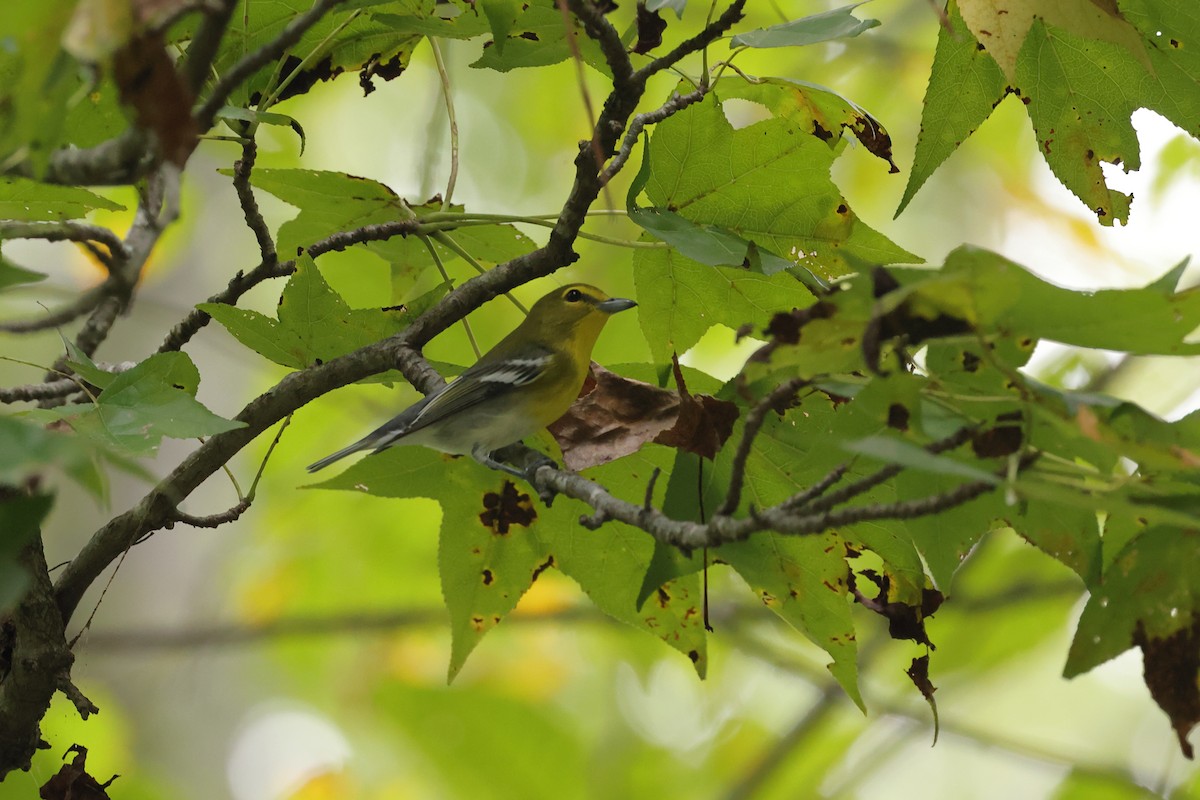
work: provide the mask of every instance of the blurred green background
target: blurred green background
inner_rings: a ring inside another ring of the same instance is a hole
[[[890,641],[879,620],[863,610],[858,621],[865,717],[835,687],[821,651],[775,619],[730,572],[713,568],[709,678],[700,682],[684,657],[596,612],[571,581],[552,571],[543,574],[512,616],[484,640],[452,686],[445,685],[450,638],[437,577],[437,504],[304,490],[304,464],[358,436],[415,398],[413,390],[372,385],[341,389],[298,412],[272,458],[253,508],[237,523],[209,531],[177,526],[134,548],[85,599],[78,621],[99,606],[78,647],[74,677],[103,712],[86,723],[59,697],[43,730],[53,749],[0,785],[0,798],[34,797],[72,741],[89,746],[88,770],[102,780],[117,772],[112,797],[257,800],[339,798],[1067,798],[1200,797],[1200,775],[1180,755],[1168,722],[1148,696],[1135,650],[1070,683],[1059,677],[1082,595],[1075,577],[1008,532],[991,534],[960,573],[953,598],[929,624],[941,731],[935,747],[931,714],[902,671],[924,649]],[[1200,145],[1150,113],[1135,115],[1146,168],[1112,178],[1136,197],[1128,227],[1105,229],[1047,172],[1025,116],[1010,97],[893,221],[913,148],[938,23],[928,0],[889,0],[868,9],[883,25],[854,40],[808,48],[747,54],[742,69],[826,84],[869,110],[892,134],[900,176],[859,147],[848,148],[834,176],[859,217],[932,263],[963,241],[991,248],[1071,287],[1139,286],[1200,249],[1193,216],[1200,205]],[[453,80],[463,151],[456,200],[476,212],[557,213],[569,184],[571,161],[588,127],[574,64],[505,74],[469,69],[480,42],[441,42]],[[308,150],[286,128],[261,131],[259,166],[338,170],[381,180],[415,203],[443,191],[449,164],[445,115],[432,55],[423,43],[406,73],[364,98],[353,77],[344,77],[276,108],[303,122]],[[130,319],[118,325],[99,357],[114,361],[143,358],[190,306],[223,287],[230,274],[258,262],[229,181],[216,173],[238,157],[236,145],[215,141],[202,144],[185,173],[184,218],[161,244]],[[1075,388],[1092,384],[1172,418],[1199,406],[1200,369],[1146,359],[1115,366],[1104,354],[1043,345],[1031,367],[1046,381]],[[227,416],[283,374],[212,325],[187,348],[204,375],[198,399]],[[633,292],[629,249],[582,240],[578,264],[516,294],[528,304],[552,285],[581,279],[626,296]],[[327,279],[354,306],[377,305],[390,294],[389,265],[367,252],[325,255],[319,263]],[[49,563],[70,559],[107,511],[66,485],[45,535]],[[100,274],[69,246],[26,244],[5,251],[17,261],[46,266],[65,297]],[[608,366],[649,357],[631,313],[612,320],[596,349],[595,359]],[[731,330],[716,327],[684,361],[725,378],[741,363]],[[517,311],[500,299],[470,318],[483,348],[516,324]],[[188,511],[209,514],[237,500],[227,479],[217,475],[190,498]],[[41,364],[55,359],[58,342],[0,336],[0,349]],[[428,348],[430,358],[464,364],[473,358],[458,325]],[[112,507],[123,510],[146,490],[135,478],[114,476]],[[638,232],[625,219],[589,222],[588,231],[631,240]],[[266,450],[264,439],[231,465],[245,486]],[[259,201],[273,226],[289,219],[295,210],[260,192]],[[36,311],[33,292],[8,292],[4,315]],[[257,288],[243,305],[271,312],[280,286]],[[164,470],[190,450],[190,443],[167,441],[157,459]],[[34,379],[26,368],[0,363],[0,378],[15,384]],[[750,12],[762,25],[777,22],[782,12],[766,3]],[[627,174],[601,202],[623,207]],[[673,82],[663,76],[647,96],[665,99]],[[706,9],[693,3],[683,22],[698,25]],[[603,81],[587,75],[592,98],[602,97]]]

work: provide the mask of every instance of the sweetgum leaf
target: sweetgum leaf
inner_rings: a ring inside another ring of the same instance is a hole
[[[509,614],[542,570],[554,564],[551,552],[538,535],[541,505],[505,478],[465,458],[452,461],[446,456],[421,447],[396,447],[362,459],[337,476],[311,486],[318,488],[357,491],[383,497],[427,497],[439,500],[444,507],[438,557],[443,593],[451,619],[452,648],[448,676],[453,679],[484,635]]]
[[[96,208],[114,211],[124,210],[124,206],[79,187],[44,184],[29,179],[4,175],[0,180],[0,218],[12,220],[41,221],[59,221],[79,218]]]
[[[1143,650],[1146,682],[1154,699],[1170,717],[1185,755],[1190,758],[1193,752],[1186,736],[1200,720],[1200,532],[1163,526],[1150,528],[1129,543],[1105,576],[1105,582],[1093,592],[1081,616],[1064,671],[1066,678],[1079,675],[1137,645]]]
[[[838,39],[852,38],[880,24],[876,19],[859,19],[852,14],[853,10],[864,3],[860,2],[828,11],[746,33],[735,35],[730,42],[730,48],[744,47],[766,48],[810,45]]]
[[[728,563],[742,576],[765,605],[831,655],[830,672],[860,709],[866,709],[857,684],[856,645],[854,627],[846,597],[849,571],[845,561],[845,547],[840,537],[834,533],[812,536],[792,537],[765,532],[740,542],[723,545],[715,551],[715,555]]]
[[[921,123],[908,182],[895,214],[899,216],[932,173],[988,118],[1007,90],[1007,82],[1001,69],[964,24],[956,0],[950,0],[946,8],[952,29],[940,28],[934,59],[922,108]]]
[[[196,306],[223,325],[240,342],[281,366],[298,369],[343,355],[387,337],[403,329],[422,308],[351,309],[341,297],[329,287],[311,257],[306,254],[299,259],[296,270],[282,291],[276,320],[257,312],[223,304],[205,303]],[[435,293],[445,293],[442,286]]]
[[[388,187],[376,181],[336,172],[298,169],[256,169],[251,176],[251,184],[298,208],[300,212],[295,218],[282,224],[277,234],[277,248],[283,259],[298,255],[301,249],[334,233],[351,230],[367,225],[407,218],[411,215],[402,199]],[[224,169],[221,174],[232,175],[232,170]]]
[[[664,364],[674,352],[685,353],[714,325],[722,324],[735,329],[746,323],[763,327],[775,312],[810,305],[813,301],[811,292],[788,272],[769,276],[741,269],[703,265],[672,250],[660,249],[638,249],[633,256],[637,296],[642,307],[639,311],[639,322],[655,360]],[[658,309],[653,314],[643,309]]]
[[[715,96],[690,106],[657,125],[651,140],[645,192],[654,207],[667,209],[695,223],[716,226],[826,278],[836,276],[874,264],[918,260],[857,219],[828,175],[836,154],[815,131],[800,129],[789,118],[775,117],[735,131]]]
[[[68,406],[49,412],[66,420],[75,430],[134,454],[150,454],[156,450],[163,437],[184,439],[212,435],[245,426],[242,422],[225,419],[213,413],[194,399],[200,376],[189,357],[180,351],[153,355],[133,368],[113,376],[100,394],[96,403],[90,406]]]
[[[702,613],[702,593],[699,579],[694,575],[675,575],[656,584],[643,604],[639,602],[639,586],[636,576],[647,571],[656,549],[654,540],[642,531],[612,521],[594,532],[578,525],[579,514],[588,508],[563,498],[545,513],[544,535],[551,540],[557,568],[574,579],[597,607],[609,615],[657,638],[689,659],[700,677],[704,677],[707,669],[706,633]],[[666,469],[672,461],[672,450],[651,445],[633,455],[595,469],[589,476],[618,496],[639,503],[655,468]]]

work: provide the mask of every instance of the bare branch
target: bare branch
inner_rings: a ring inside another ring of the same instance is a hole
[[[92,242],[103,244],[114,258],[122,259],[128,257],[127,249],[118,236],[110,230],[100,226],[74,221],[52,222],[24,222],[7,220],[0,223],[0,239],[39,239],[47,241],[71,241],[83,243]]]
[[[64,397],[79,390],[79,385],[77,381],[69,378],[63,378],[42,383],[19,386],[0,390],[0,402],[7,403],[38,401]]]
[[[83,720],[87,720],[91,715],[99,713],[100,709],[70,680],[66,673],[62,673],[59,678],[56,688],[65,695],[72,703]]]
[[[804,378],[793,378],[776,387],[757,403],[746,417],[742,436],[732,462],[730,480],[726,496],[721,506],[715,512],[716,516],[725,516],[736,510],[740,503],[741,493],[744,481],[746,464],[754,441],[768,413],[780,411],[781,406],[792,401],[796,392],[810,382]]]
[[[619,33],[608,20],[592,0],[567,0],[566,6],[581,21],[588,36],[597,42],[613,75],[613,87],[618,92],[623,91],[632,84],[634,77],[633,67]]]
[[[216,0],[215,7],[210,9],[199,25],[189,45],[182,69],[183,77],[193,92],[199,92],[208,76],[209,71],[215,59],[236,4],[236,0]]]
[[[684,95],[674,94],[669,100],[656,110],[640,114],[633,118],[627,130],[620,149],[601,173],[601,184],[606,184],[622,169],[629,158],[636,143],[645,127],[662,121],[704,97],[708,90],[701,88]]]
[[[243,145],[242,158],[235,162],[233,173],[233,185],[238,196],[246,223],[255,236],[262,256],[262,263],[270,267],[277,263],[277,254],[274,240],[258,207],[249,179],[257,157],[257,144],[250,138]]]
[[[166,526],[170,527],[174,522],[180,522],[195,528],[216,528],[220,526],[238,520],[250,507],[251,503],[250,499],[243,499],[226,511],[211,515],[203,516],[196,516],[177,510],[173,513],[174,520]]]
[[[170,628],[92,631],[85,641],[88,653],[122,653],[135,654],[148,650],[201,649],[247,645],[283,638],[333,636],[360,636],[364,634],[393,632],[398,629],[446,625],[447,609],[438,607],[353,612],[315,617],[297,617],[278,619],[260,623],[218,623],[187,629]],[[517,611],[505,619],[505,625],[588,622],[603,625],[620,624],[591,606],[585,605],[546,611]]]

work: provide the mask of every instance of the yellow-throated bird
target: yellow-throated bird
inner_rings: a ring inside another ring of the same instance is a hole
[[[636,305],[635,301],[611,297],[587,284],[572,284],[552,291],[534,304],[523,322],[456,379],[432,393],[358,441],[308,466],[311,473],[355,452],[370,450],[377,452],[395,445],[421,445],[451,454],[470,454],[486,466],[519,475],[517,471],[496,461],[491,455],[496,449],[516,442],[556,421],[576,398],[589,370],[592,349],[608,317]]]

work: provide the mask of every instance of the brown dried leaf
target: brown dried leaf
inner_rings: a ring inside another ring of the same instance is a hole
[[[933,743],[936,744],[939,731],[938,709],[934,696],[936,688],[929,679],[929,657],[928,654],[913,659],[909,668],[906,673],[928,703],[931,709],[934,725],[934,734]]]
[[[593,363],[590,375],[581,392],[580,397],[564,416],[548,428],[562,450],[565,467],[576,471],[603,464],[634,452],[649,441],[698,453],[711,458],[729,436],[738,413],[735,404],[702,395],[690,396],[676,363],[677,392],[620,376]]]
[[[655,438],[655,442],[697,454],[712,460],[731,434],[739,413],[736,404],[703,395],[692,396],[688,391],[677,358],[673,358],[673,366],[680,402],[678,418],[673,426]]]
[[[661,45],[663,40],[663,34],[668,24],[658,11],[649,11],[644,1],[637,3],[636,16],[636,23],[638,39],[631,51],[638,54],[645,54]]]
[[[133,110],[138,126],[156,135],[164,158],[182,168],[197,143],[199,131],[191,113],[194,97],[185,82],[176,70],[162,35],[153,33],[133,36],[115,52],[113,59],[113,75],[119,89],[121,102]]]
[[[109,795],[106,790],[119,775],[114,775],[107,781],[102,784],[86,772],[87,748],[74,743],[67,751],[63,758],[75,752],[75,756],[70,764],[66,764],[40,788],[39,797],[43,800],[109,800]]]
[[[1193,614],[1192,625],[1163,638],[1153,638],[1147,634],[1142,622],[1138,621],[1132,641],[1143,650],[1145,682],[1153,698],[1169,717],[1185,757],[1191,759],[1195,756],[1187,735],[1200,721],[1200,687],[1196,681],[1200,671],[1200,614]]]
[[[896,640],[913,640],[936,651],[926,632],[924,620],[934,614],[944,600],[944,596],[937,590],[928,588],[923,589],[921,606],[916,606],[888,600],[890,581],[888,575],[880,575],[872,570],[865,570],[860,574],[876,584],[879,589],[878,595],[874,598],[866,596],[856,587],[852,573],[849,583],[850,591],[858,603],[887,619],[889,623],[889,635]]]

